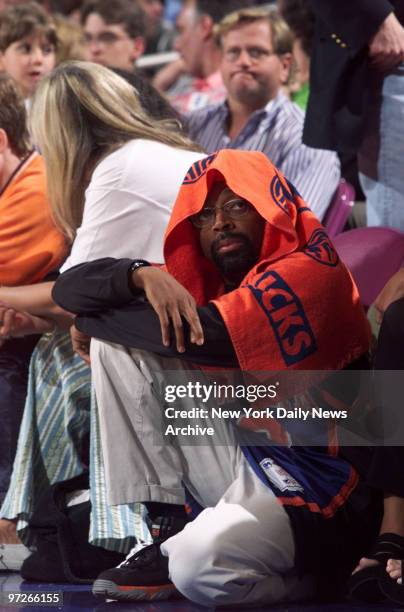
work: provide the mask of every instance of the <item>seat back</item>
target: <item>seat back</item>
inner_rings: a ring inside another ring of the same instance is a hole
[[[339,184],[323,219],[323,224],[327,230],[328,235],[332,238],[341,233],[347,221],[355,201],[355,188],[343,178]]]
[[[404,233],[394,229],[385,227],[367,227],[350,230],[339,234],[332,240],[341,259],[349,269],[357,285],[362,302],[367,308],[371,305],[384,286],[391,277],[404,264]]]

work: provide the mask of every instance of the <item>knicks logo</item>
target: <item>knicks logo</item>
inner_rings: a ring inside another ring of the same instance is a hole
[[[270,191],[272,198],[277,205],[289,216],[290,216],[289,204],[295,204],[293,194],[296,190],[294,188],[290,191],[284,186],[278,175],[275,175],[272,180],[270,186]],[[289,182],[287,186],[290,186]]]
[[[257,301],[266,315],[272,328],[285,364],[291,366],[299,362],[317,351],[315,337],[305,313],[301,302],[297,296],[277,272],[271,271],[263,274],[256,284],[248,286]]]
[[[183,185],[192,184],[198,181],[206,172],[211,163],[213,162],[217,155],[217,153],[213,154],[195,162],[190,168],[187,173],[183,181]]]
[[[339,262],[339,257],[333,245],[324,229],[317,229],[312,234],[308,242],[303,250],[305,254],[320,263],[333,267],[337,266]]]

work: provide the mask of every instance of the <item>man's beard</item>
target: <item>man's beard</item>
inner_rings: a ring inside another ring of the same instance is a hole
[[[222,232],[215,239],[211,246],[211,251],[212,259],[225,279],[241,282],[241,280],[255,264],[257,260],[257,255],[253,244],[249,238],[243,234],[227,232]],[[221,247],[224,240],[229,240],[236,239],[243,244],[233,251],[221,253],[217,251]]]

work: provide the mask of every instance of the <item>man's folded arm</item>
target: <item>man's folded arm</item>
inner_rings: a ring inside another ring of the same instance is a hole
[[[118,307],[133,301],[134,295],[130,288],[128,280],[128,273],[132,260],[126,259],[104,258],[74,266],[60,276],[55,283],[52,293],[53,300],[59,305],[64,304],[63,308],[75,314],[93,314],[104,311],[109,308]]]
[[[59,277],[54,287],[53,296],[54,300],[65,309],[78,315],[76,319],[76,328],[92,337],[130,347],[152,352],[162,356],[183,359],[198,364],[216,367],[238,367],[237,358],[224,322],[215,306],[211,304],[198,308],[198,313],[204,333],[205,342],[201,347],[189,342],[189,324],[183,319],[185,342],[185,353],[178,353],[175,344],[175,335],[172,326],[170,332],[171,343],[167,348],[162,344],[160,323],[157,315],[141,293],[134,295],[129,286],[128,271],[132,261],[128,259],[120,260],[106,258],[76,266]]]

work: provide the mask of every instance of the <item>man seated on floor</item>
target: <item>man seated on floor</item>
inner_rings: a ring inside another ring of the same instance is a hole
[[[293,35],[277,10],[262,7],[240,10],[225,17],[218,26],[217,33],[222,49],[221,71],[227,94],[226,101],[191,113],[188,119],[188,126],[190,137],[209,153],[225,148],[263,151],[276,167],[292,181],[319,219],[322,220],[340,180],[340,166],[336,153],[308,147],[302,143],[304,116],[302,110],[288,99],[281,89],[288,81],[292,57]]]
[[[349,573],[364,539],[378,530],[373,524],[367,529],[362,515],[374,516],[362,499],[358,511],[355,473],[347,462],[318,448],[239,445],[231,421],[215,422],[216,445],[206,436],[199,444],[182,446],[163,435],[164,387],[167,370],[175,370],[182,381],[199,365],[259,371],[338,369],[350,365],[369,349],[368,327],[355,286],[319,222],[293,188],[262,153],[227,150],[200,161],[189,170],[174,207],[165,240],[166,271],[149,266],[143,261],[104,259],[77,266],[61,276],[54,287],[54,300],[77,316],[79,351],[86,353],[88,336],[102,340],[92,340],[91,360],[98,405],[109,501],[113,505],[139,501],[165,505],[166,524],[170,524],[167,508],[171,508],[174,528],[165,530],[167,538],[133,554],[123,566],[104,572],[94,584],[94,593],[115,599],[149,599],[170,597],[176,590],[201,605],[253,605],[303,599],[314,594],[316,579],[330,574],[335,587],[345,570]],[[184,527],[176,525],[175,510],[185,502],[184,488],[204,510]],[[210,416],[191,422],[206,427],[214,424]],[[178,399],[174,408],[189,408],[189,401]],[[176,343],[169,341],[169,321],[175,331]]]

